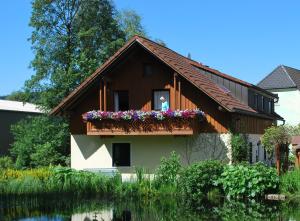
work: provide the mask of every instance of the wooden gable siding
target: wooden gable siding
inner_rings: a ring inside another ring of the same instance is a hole
[[[108,80],[109,78],[108,89],[108,111],[114,111],[114,101],[113,97],[114,91],[123,90],[128,91],[129,99],[129,109],[140,110],[148,111],[152,109],[152,102],[153,90],[170,90],[170,108],[174,110],[174,105],[173,86],[172,88],[173,80],[173,76],[174,72],[170,69],[158,62],[151,56],[147,54],[140,49],[132,54],[130,56],[126,62],[107,75]],[[149,76],[144,76],[144,65],[148,64],[152,67],[153,74]]]
[[[271,124],[276,124],[276,120],[267,119],[250,116],[237,114],[233,114],[232,119],[231,117],[232,121],[231,124],[232,132],[236,133],[253,134],[263,134],[266,128],[267,128],[273,125]]]
[[[107,111],[114,111],[113,92],[120,90],[128,90],[129,96],[129,108],[132,109],[148,111],[152,109],[153,90],[165,89],[170,90],[170,109],[193,109],[198,108],[205,112],[207,121],[202,123],[201,132],[211,132],[224,133],[228,132],[230,121],[230,113],[218,109],[219,105],[189,82],[177,75],[176,80],[176,91],[174,88],[174,71],[143,50],[139,49],[130,54],[118,67],[106,74],[107,84]],[[86,126],[82,119],[81,115],[85,112],[92,110],[99,109],[100,105],[99,93],[100,89],[100,80],[99,85],[90,88],[72,108],[70,112],[70,129],[72,134],[86,134]],[[144,76],[143,72],[144,64],[151,64],[154,71],[152,76]]]

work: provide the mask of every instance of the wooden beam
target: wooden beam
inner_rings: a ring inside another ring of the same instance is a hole
[[[103,106],[104,104],[103,110],[106,111],[107,111],[107,83],[105,79],[104,81],[103,90],[103,94],[104,98],[103,99]]]
[[[103,96],[103,84],[102,80],[100,80],[100,84],[99,95],[99,110],[102,111],[103,111],[103,100],[102,102]]]
[[[181,82],[179,78],[178,80],[178,100],[177,98],[178,105],[178,109],[181,110]]]
[[[176,88],[177,82],[176,84],[177,73],[174,73],[173,78],[173,101],[172,108],[173,110],[177,109],[177,104],[176,99],[177,101],[176,94]]]

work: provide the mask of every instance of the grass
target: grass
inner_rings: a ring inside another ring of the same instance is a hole
[[[294,198],[295,197],[300,199],[300,169],[295,169],[295,170],[287,172],[280,177],[280,190],[281,192]]]
[[[115,192],[121,183],[120,177],[114,177],[110,178],[103,175],[84,171],[76,171],[70,168],[58,167],[52,167],[48,168],[35,169],[21,170],[16,170],[12,169],[2,170],[0,173],[0,195],[28,195],[51,194],[57,194],[82,195],[94,194],[100,195],[111,194]]]

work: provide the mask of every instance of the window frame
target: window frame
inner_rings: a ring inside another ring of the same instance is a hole
[[[117,168],[119,167],[128,168],[132,166],[132,146],[131,142],[125,141],[121,141],[119,142],[112,142],[111,145],[111,154],[112,164],[112,168]],[[115,167],[114,163],[114,144],[129,144],[129,166],[120,166],[116,165]]]
[[[115,104],[116,106],[115,99],[115,94],[121,92],[127,92],[128,98],[128,111],[130,108],[130,101],[129,90],[114,90],[113,93],[113,110],[116,111],[116,108]],[[117,111],[120,111],[120,104],[118,108],[119,110]]]
[[[169,107],[171,106],[170,101],[171,103],[170,90],[171,89],[153,89],[152,92],[151,107],[152,110],[156,110],[154,108],[155,103],[154,98],[155,100],[155,92],[163,91],[167,91],[169,94],[169,99],[168,101]]]

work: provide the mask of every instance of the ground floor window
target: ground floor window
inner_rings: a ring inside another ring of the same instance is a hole
[[[130,166],[130,144],[128,143],[113,143],[112,146],[112,154],[113,166]]]

